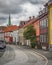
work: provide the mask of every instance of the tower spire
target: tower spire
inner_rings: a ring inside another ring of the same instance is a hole
[[[12,25],[11,24],[11,18],[9,13],[9,17],[8,26]]]

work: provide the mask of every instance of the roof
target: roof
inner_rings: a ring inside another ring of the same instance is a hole
[[[52,0],[50,0],[43,6],[48,6],[52,4]]]
[[[4,30],[4,32],[9,32],[14,31],[19,29],[19,26],[13,25],[9,26],[7,26]]]
[[[0,26],[0,30],[4,30],[6,27],[7,26]]]
[[[33,19],[29,21],[22,27],[25,28],[31,24],[33,23],[34,19]]]
[[[38,16],[34,19],[32,19],[26,23],[23,27],[24,28],[25,28],[30,25],[33,24],[39,20],[40,20],[40,17]]]
[[[5,26],[0,26],[0,33],[5,32],[3,30],[7,27]]]

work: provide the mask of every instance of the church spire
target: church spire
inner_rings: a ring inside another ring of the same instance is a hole
[[[11,24],[11,18],[9,13],[9,17],[8,26],[12,25]]]

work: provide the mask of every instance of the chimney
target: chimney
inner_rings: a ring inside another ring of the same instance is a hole
[[[35,19],[35,16],[33,16],[33,19]]]
[[[31,16],[30,15],[29,20],[31,20]]]

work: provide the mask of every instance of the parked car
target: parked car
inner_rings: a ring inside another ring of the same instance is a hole
[[[6,48],[6,44],[5,41],[1,40],[0,41],[0,47],[1,49]]]

